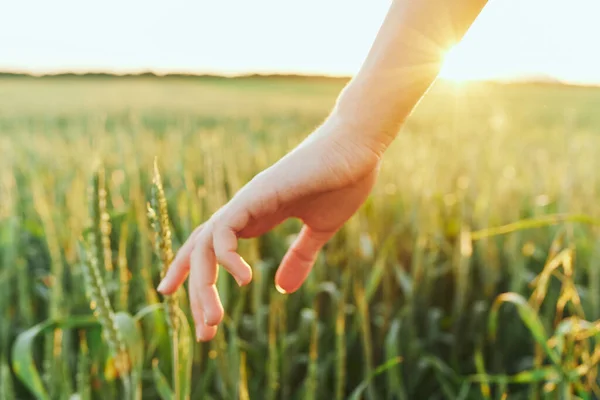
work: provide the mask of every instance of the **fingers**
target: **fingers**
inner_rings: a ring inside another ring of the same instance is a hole
[[[249,283],[252,279],[252,271],[250,267],[242,257],[237,253],[238,239],[235,232],[226,226],[216,229],[213,238],[214,248],[218,263],[224,267],[235,279],[239,286],[243,286]]]
[[[218,269],[215,256],[212,248],[210,231],[199,236],[197,245],[193,249],[191,257],[191,268],[194,272],[194,280],[193,285],[202,307],[204,321],[195,320],[197,326],[200,321],[209,326],[214,326],[220,323],[223,318],[224,312],[215,284],[216,284],[218,275]]]
[[[207,326],[204,322],[200,322],[196,327],[196,337],[197,341],[203,341],[203,342],[212,340],[215,336],[217,332],[218,328],[217,326]],[[203,313],[200,309],[200,320],[204,319],[203,318]]]
[[[311,230],[306,224],[284,257],[275,277],[275,283],[278,291],[285,293],[291,293],[297,290],[303,283],[312,269],[319,251],[332,236],[336,232],[318,232]]]
[[[212,339],[215,335],[217,330],[217,326],[209,326],[204,323],[204,315],[198,294],[200,292],[195,288],[197,280],[195,276],[197,273],[195,269],[190,270],[190,290],[189,292],[190,306],[195,324],[196,341],[207,341]]]
[[[216,334],[216,326],[223,320],[224,312],[216,286],[218,274],[218,262],[232,275],[240,286],[248,284],[252,279],[252,271],[250,267],[237,252],[238,232],[247,225],[249,213],[243,209],[236,209],[231,204],[213,215],[210,221],[201,227],[196,229],[181,248],[158,288],[162,294],[173,294],[189,275],[189,291],[191,307],[198,340],[210,340]]]
[[[196,239],[202,230],[204,225],[199,225],[192,233],[178,252],[175,258],[169,267],[165,276],[157,288],[160,293],[168,295],[176,291],[185,280],[187,278],[190,268],[190,256]]]

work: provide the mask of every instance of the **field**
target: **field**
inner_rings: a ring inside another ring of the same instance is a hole
[[[213,343],[192,345],[182,317],[177,351],[171,351],[173,319],[154,305],[164,300],[155,291],[162,265],[154,250],[147,205],[153,195],[153,165],[156,158],[164,186],[175,252],[191,232],[248,180],[296,145],[325,118],[346,80],[313,78],[59,77],[48,78],[0,77],[0,399],[184,398],[189,392],[192,399],[539,399],[598,398],[600,293],[600,160],[600,89],[534,84],[505,85],[482,83],[460,86],[439,81],[419,105],[388,152],[375,190],[360,212],[328,243],[304,288],[291,295],[280,295],[272,284],[275,270],[300,224],[290,220],[263,237],[241,242],[241,253],[254,269],[253,284],[240,290],[227,273],[220,273],[218,286],[226,309],[225,323]],[[94,288],[90,283],[90,256],[79,250],[89,237],[91,213],[92,229],[102,227],[103,246]],[[105,204],[107,219],[98,225],[98,200]],[[116,348],[107,331],[118,330]],[[186,300],[180,306],[189,317]],[[91,184],[97,197],[87,195]],[[122,363],[120,350],[130,362]]]

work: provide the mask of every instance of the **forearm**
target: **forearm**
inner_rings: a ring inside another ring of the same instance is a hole
[[[370,135],[385,147],[393,140],[403,122],[436,78],[442,65],[444,53],[450,46],[460,41],[488,0],[394,0],[369,53],[361,69],[340,95],[334,111],[335,117],[354,127],[351,131],[363,135]]]

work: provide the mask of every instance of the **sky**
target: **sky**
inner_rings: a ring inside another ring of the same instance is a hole
[[[105,0],[98,2],[79,0],[0,0],[0,70],[39,73],[99,71],[123,73],[140,71],[233,74],[258,73],[294,73],[340,75],[352,75],[358,71],[385,16],[391,0],[160,0]],[[505,79],[545,76],[573,83],[600,83],[600,21],[600,0],[491,0],[465,37],[449,54],[442,76],[455,79]]]

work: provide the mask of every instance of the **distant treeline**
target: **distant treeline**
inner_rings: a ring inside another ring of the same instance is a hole
[[[70,72],[35,75],[26,73],[8,72],[4,72],[0,71],[0,78],[44,78],[103,78],[107,79],[120,78],[148,78],[171,79],[175,78],[180,79],[226,80],[235,79],[265,79],[272,78],[302,80],[330,80],[348,81],[351,77],[341,77],[318,75],[280,74],[253,74],[229,76],[208,74],[190,74],[180,73],[158,74],[151,72],[117,74],[101,72],[78,73]]]
[[[153,72],[128,73],[120,74],[101,72],[96,72],[76,73],[72,72],[44,74],[36,75],[27,73],[9,72],[4,72],[0,71],[0,79],[5,78],[29,78],[42,79],[65,78],[103,79],[136,78],[177,79],[194,79],[220,81],[234,80],[271,79],[280,79],[304,81],[325,81],[329,82],[334,81],[346,82],[350,80],[350,77],[346,77],[319,75],[283,74],[250,74],[229,76],[212,74],[193,74],[179,73],[157,74]],[[533,77],[514,80],[515,81],[506,80],[494,81],[496,80],[482,81],[480,83],[495,85],[536,86],[557,86],[588,87],[597,88],[600,86],[594,85],[581,85],[562,82],[558,80],[545,77]]]

